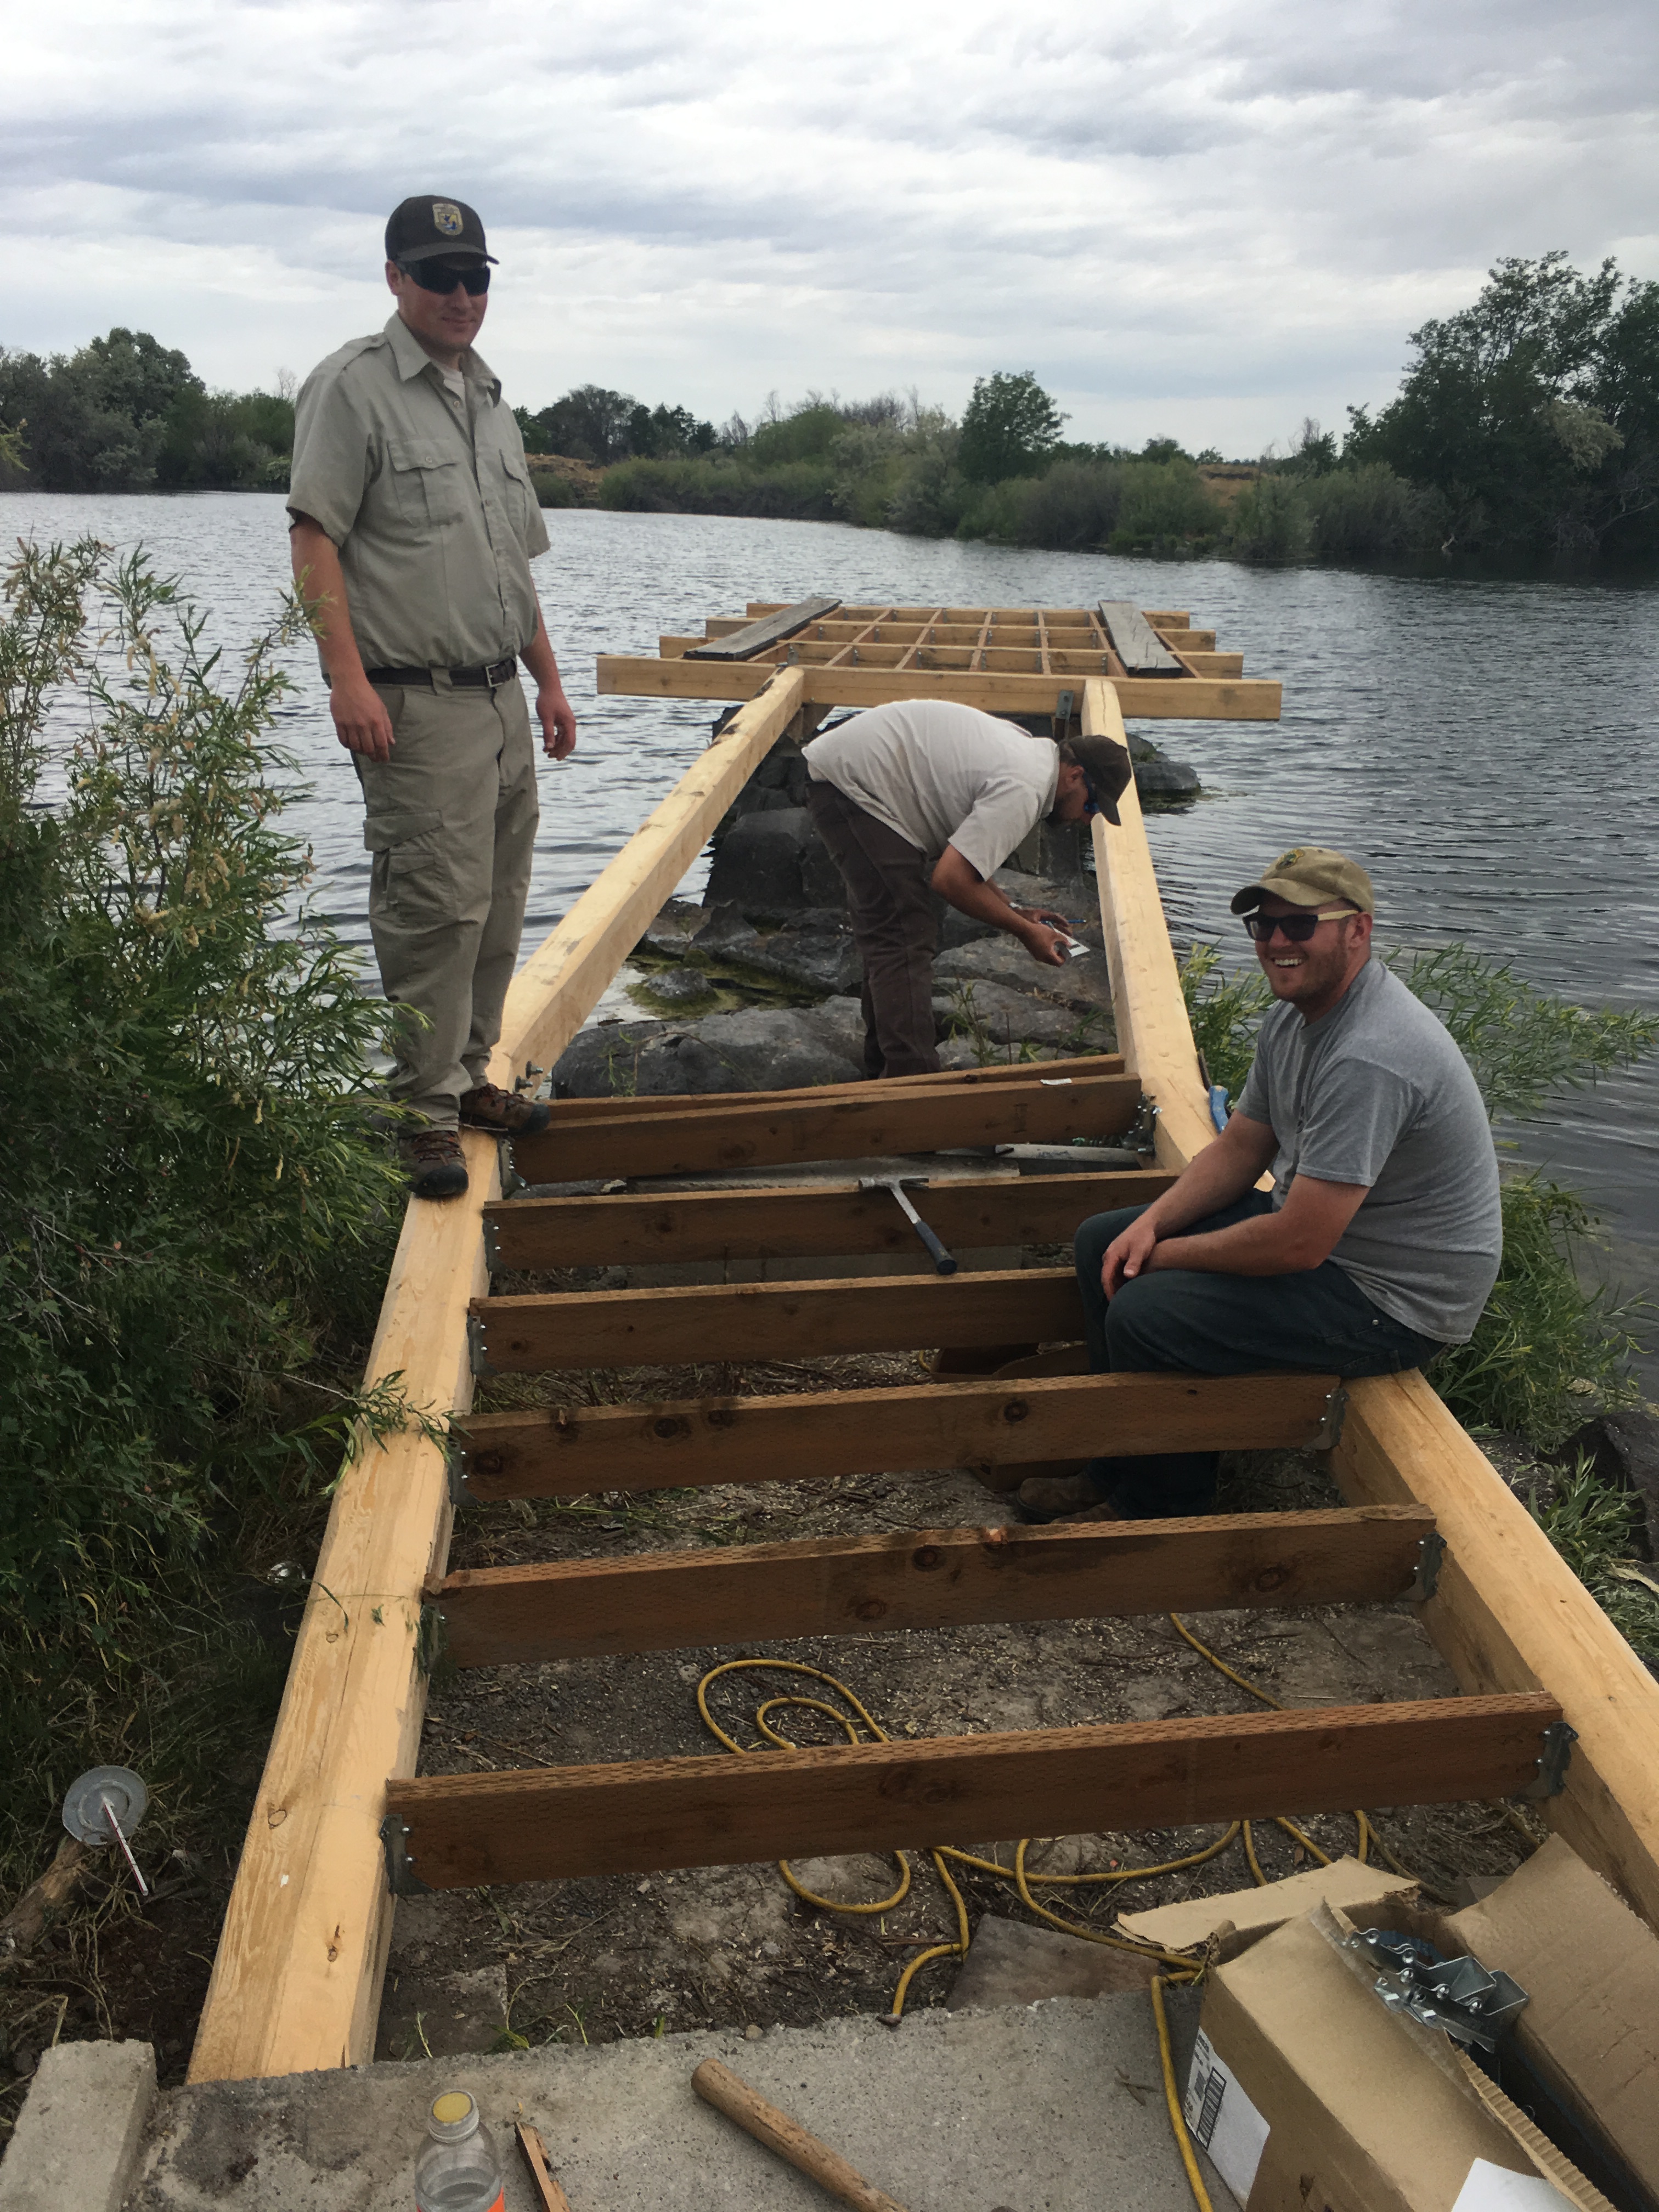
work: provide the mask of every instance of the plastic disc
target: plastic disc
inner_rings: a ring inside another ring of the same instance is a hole
[[[148,1803],[148,1790],[142,1778],[133,1771],[117,1766],[100,1766],[84,1772],[70,1787],[63,1806],[63,1825],[71,1836],[88,1844],[109,1847],[116,1843],[102,1801],[106,1798],[123,1832],[130,1840],[143,1820]]]

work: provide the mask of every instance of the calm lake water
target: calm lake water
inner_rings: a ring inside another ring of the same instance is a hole
[[[1379,886],[1379,940],[1431,945],[1462,938],[1538,985],[1589,1004],[1659,1006],[1659,586],[1388,577],[1318,570],[1255,571],[1222,562],[1169,563],[923,541],[830,525],[553,510],[537,583],[581,729],[578,753],[564,765],[542,764],[544,817],[525,942],[533,945],[586,886],[707,742],[710,707],[594,696],[594,657],[599,651],[654,652],[659,631],[685,631],[755,597],[792,599],[816,592],[902,603],[1080,605],[1103,597],[1187,607],[1255,673],[1284,679],[1282,722],[1139,724],[1162,749],[1197,766],[1210,796],[1186,812],[1152,817],[1150,833],[1173,933],[1216,935],[1241,960],[1245,944],[1225,912],[1229,894],[1287,843],[1328,842],[1363,860]],[[285,513],[278,495],[106,496],[0,494],[0,540],[95,534],[123,548],[142,540],[163,571],[181,573],[212,617],[212,635],[232,646],[268,616],[286,573]],[[1619,1280],[1659,1292],[1659,1140],[1652,1063],[1570,1097],[1515,1134],[1521,1158],[1541,1162],[1583,1190],[1607,1221]],[[312,789],[289,817],[315,848],[320,903],[365,951],[368,866],[350,763],[334,740],[313,657],[299,655],[282,731]]]

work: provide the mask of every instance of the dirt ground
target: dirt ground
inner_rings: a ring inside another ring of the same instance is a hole
[[[953,1934],[953,1911],[925,1854],[914,1854],[910,1894],[885,1913],[848,1918],[800,1902],[773,1863],[447,1893],[399,1903],[376,2055],[392,2057],[642,2035],[690,2027],[818,2022],[843,2012],[888,2013],[898,1973],[917,1949]],[[837,1675],[892,1736],[943,1735],[1252,1710],[1252,1702],[1152,1617],[881,1634],[463,1672],[441,1668],[431,1686],[421,1771],[438,1772],[717,1752],[696,1711],[696,1685],[711,1666],[739,1656],[799,1662]],[[92,1898],[20,1969],[0,1974],[0,2131],[4,2131],[42,2048],[60,2037],[134,2037],[154,2043],[163,2082],[182,2080],[234,1869],[241,1812],[258,1786],[265,1731],[251,1724],[246,1754],[225,1779],[228,1812],[213,1838],[148,1868],[155,1895],[142,1907],[125,1879]],[[474,1566],[911,1528],[998,1524],[1018,1513],[959,1469],[473,1506],[458,1522],[451,1564]],[[1453,1680],[1405,1607],[1195,1614],[1188,1625],[1226,1662],[1288,1705],[1451,1695]],[[911,1356],[500,1379],[480,1399],[490,1407],[860,1387],[918,1379],[920,1362]],[[1400,1812],[1370,1807],[1384,1844],[1443,1896],[1461,1876],[1507,1873],[1527,1852],[1523,1818],[1482,1803]],[[1180,1872],[1038,1896],[1100,1930],[1120,1911],[1249,1884],[1241,1842],[1214,1859]],[[1154,1866],[1205,1847],[1222,1832],[1206,1828],[1059,1838],[1031,1850],[1033,1870],[1060,1872]],[[1316,1456],[1260,1453],[1224,1462],[1223,1506],[1261,1510],[1340,1503]],[[727,1732],[749,1743],[758,1699],[794,1689],[830,1695],[805,1677],[745,1671],[716,1684],[711,1700]],[[797,1862],[805,1887],[848,1901],[886,1897],[900,1878],[890,1859]],[[1009,1883],[963,1874],[968,1913],[1030,1918]],[[1255,1824],[1255,1845],[1270,1878],[1303,1864],[1301,1850],[1271,1823]],[[908,2008],[943,2002],[957,1967],[948,1959],[922,1969]],[[1334,1815],[1301,1824],[1333,1856],[1354,1849],[1354,1821]],[[800,1742],[839,1740],[822,1717],[794,1711],[778,1717]],[[1013,1838],[961,1838],[964,1844],[1012,1864]]]

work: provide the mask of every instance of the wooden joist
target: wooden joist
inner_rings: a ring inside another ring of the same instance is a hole
[[[1224,1377],[1130,1373],[1008,1380],[977,1379],[868,1389],[471,1414],[461,1437],[468,1496],[487,1500],[510,1496],[574,1497],[598,1490],[641,1490],[818,1479],[843,1474],[959,1466],[977,1471],[1113,1453],[1304,1448],[1322,1438],[1335,1378],[1291,1373]]]
[[[909,1097],[919,1090],[928,1093],[1016,1084],[1028,1086],[1041,1079],[1051,1084],[1121,1074],[1125,1071],[1121,1054],[1085,1054],[1051,1061],[1024,1061],[906,1076],[854,1079],[839,1083],[788,1089],[756,1089],[732,1092],[597,1096],[550,1100],[552,1132],[581,1121],[626,1120],[757,1104],[822,1103],[848,1097],[867,1102],[890,1097]]]
[[[1102,601],[1099,605],[1100,619],[1128,677],[1192,680],[1174,653],[1154,631],[1141,611],[1131,603]]]
[[[882,1094],[872,1085],[818,1102],[807,1096],[776,1103],[764,1095],[738,1106],[684,1105],[678,1112],[586,1117],[514,1142],[514,1165],[531,1182],[674,1176],[831,1159],[862,1158],[1012,1142],[1063,1142],[1076,1138],[1110,1141],[1129,1128],[1139,1106],[1139,1085],[1127,1075],[1077,1079],[1033,1075],[1030,1079],[990,1085],[954,1084]]]
[[[1083,1334],[1082,1308],[1073,1270],[1069,1267],[921,1278],[896,1277],[481,1298],[473,1302],[475,1356],[480,1372],[502,1373],[733,1359],[776,1359],[837,1353],[1076,1341]]]
[[[836,598],[810,598],[717,638],[711,638],[691,647],[686,657],[701,660],[742,661],[790,638],[841,604]]]
[[[1074,694],[1085,678],[1075,672],[1036,673],[908,667],[899,670],[860,665],[816,665],[804,661],[787,671],[804,683],[805,704],[827,707],[867,708],[896,698],[946,698],[989,711],[1054,715],[1062,690]],[[1129,717],[1277,721],[1281,713],[1282,685],[1276,678],[1194,678],[1175,685],[1157,678],[1103,678],[1116,691],[1121,712]],[[764,661],[724,664],[653,656],[600,655],[596,666],[599,694],[727,700],[750,698],[776,671]]]
[[[856,1633],[1218,1608],[1389,1602],[1410,1587],[1434,1518],[1424,1508],[1217,1516],[1040,1528],[951,1528],[463,1571],[451,1575],[433,1591],[447,1655],[459,1666],[487,1666]]]
[[[757,1260],[881,1253],[931,1261],[892,1196],[853,1185],[790,1190],[702,1191],[506,1200],[485,1209],[492,1267],[519,1271],[675,1261]],[[1098,1212],[1152,1201],[1173,1181],[1167,1170],[1128,1170],[1046,1176],[951,1177],[905,1188],[912,1201],[951,1249],[1037,1245],[1068,1241],[1084,1219]]]
[[[1425,1804],[1508,1796],[1531,1782],[1558,1704],[1547,1695],[1519,1695],[1269,1712],[788,1751],[392,1780],[386,1792],[417,1878],[434,1889],[762,1861],[1042,1834],[1078,1834],[1340,1810],[1369,1804]]]

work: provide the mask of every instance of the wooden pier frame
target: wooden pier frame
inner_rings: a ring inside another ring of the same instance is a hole
[[[191,2079],[240,2078],[362,2062],[371,2052],[392,1914],[380,1823],[396,1814],[417,1876],[431,1887],[954,1840],[1505,1794],[1533,1780],[1558,1714],[1578,1734],[1562,1794],[1541,1801],[1547,1817],[1650,1919],[1659,1923],[1659,1687],[1420,1376],[1352,1383],[1333,1466],[1353,1508],[1396,1508],[1393,1520],[1360,1520],[1378,1580],[1405,1564],[1391,1547],[1431,1522],[1450,1550],[1420,1615],[1469,1695],[1425,1705],[1397,1705],[514,1774],[414,1778],[425,1691],[416,1657],[422,1603],[477,1603],[467,1577],[446,1578],[450,1480],[441,1450],[416,1430],[364,1448],[342,1474],[224,1928],[191,2069]],[[1278,685],[1243,682],[1182,610],[1145,617],[1186,674],[1133,678],[1097,654],[1090,611],[842,607],[740,664],[602,661],[600,687],[748,702],[519,975],[492,1079],[562,1050],[754,768],[785,730],[809,731],[816,707],[931,695],[1046,714],[1080,691],[1085,728],[1121,738],[1124,714],[1276,717]],[[568,1495],[575,1486],[696,1482],[718,1437],[731,1480],[760,1480],[790,1412],[789,1474],[946,1449],[985,1466],[1048,1453],[1091,1427],[1094,1398],[1114,1392],[1121,1437],[1243,1442],[1308,1419],[1329,1395],[1328,1377],[1054,1377],[862,1393],[584,1409],[571,1439],[548,1416],[483,1416],[469,1423],[465,1469],[481,1493]],[[485,1215],[500,1253],[520,1233],[540,1265],[562,1220],[579,1248],[672,1257],[675,1223],[701,1248],[724,1233],[769,1255],[771,1237],[885,1237],[849,1190],[704,1192],[611,1199],[614,1214],[529,1212],[512,1229],[485,1139],[466,1139],[473,1187],[463,1200],[410,1208],[370,1364],[439,1417],[470,1413],[469,1314],[532,1334],[529,1304],[485,1298]],[[1176,1173],[1213,1133],[1133,786],[1119,827],[1093,830],[1120,1048],[1127,1072],[1158,1109],[1144,1190]],[[1048,1578],[1027,1570],[1054,1559],[1054,1605],[1109,1602],[1113,1547],[1072,1531],[1018,1532],[1010,1578],[974,1531],[783,1550],[775,1571],[831,1619],[850,1601],[899,1608],[1011,1603]],[[511,1602],[522,1638],[599,1636],[624,1590],[652,1577],[686,1632],[718,1634],[778,1601],[744,1596],[754,1555],[690,1556],[583,1564],[573,1577],[534,1570]],[[1041,1182],[971,1188],[937,1182],[927,1210],[1022,1228],[1053,1200]],[[643,1100],[562,1116],[568,1134],[684,1143],[687,1110]],[[782,1316],[785,1301],[697,1295],[672,1309],[705,1346],[743,1316]],[[858,1296],[905,1292],[884,1315],[945,1316],[953,1283],[878,1278]],[[622,1325],[644,1292],[593,1293],[595,1340],[640,1346]],[[1202,1584],[1203,1561],[1162,1526],[1159,1571]],[[1028,1302],[1062,1297],[1055,1272],[1019,1270]],[[1280,1516],[1260,1570],[1269,1576],[1298,1539]],[[968,1277],[958,1310],[984,1318],[991,1276]],[[507,1635],[480,1611],[456,1623],[460,1632]],[[831,1285],[724,1285],[821,1297]],[[711,638],[781,611],[759,601]],[[782,1100],[759,1118],[788,1126]]]

